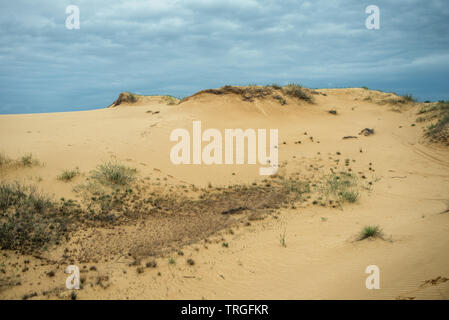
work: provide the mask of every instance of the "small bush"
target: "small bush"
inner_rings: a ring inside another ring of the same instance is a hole
[[[35,165],[39,165],[39,161],[36,159],[34,159],[32,154],[28,153],[24,155],[18,159],[13,160],[3,153],[0,153],[0,168],[3,167],[11,167],[15,168],[20,167],[30,167]]]
[[[70,181],[79,174],[79,171],[77,167],[76,169],[72,170],[64,170],[57,178],[58,180],[65,181]]]
[[[126,185],[133,181],[135,177],[137,170],[134,168],[127,167],[115,162],[110,161],[105,163],[98,166],[93,172],[91,177],[99,182],[103,184],[110,185]]]
[[[18,162],[19,164],[25,167],[29,167],[35,165],[37,165],[39,162],[35,159],[33,159],[33,157],[31,153],[27,154],[26,154],[19,159]]]
[[[359,242],[360,241],[369,238],[383,238],[383,233],[379,226],[365,226],[360,233],[358,237]]]
[[[408,103],[409,102],[416,102],[416,100],[413,96],[412,94],[406,94],[401,97]]]
[[[11,249],[26,253],[42,247],[51,242],[57,240],[67,232],[70,220],[76,217],[76,211],[72,207],[66,206],[59,206],[44,195],[37,192],[35,188],[17,183],[0,183],[0,245],[1,249]]]
[[[10,164],[12,160],[5,154],[4,153],[0,153],[0,167],[2,167]]]
[[[178,99],[175,98],[171,96],[166,95],[168,96],[164,96],[163,99],[166,103],[168,105],[174,105],[178,104]]]
[[[359,194],[358,191],[352,191],[354,190],[350,191],[343,192],[341,196],[343,200],[351,203],[355,203],[358,199],[359,198]]]
[[[313,101],[311,97],[305,91],[302,86],[301,86],[297,84],[290,84],[282,88],[285,94],[292,97],[312,103]]]

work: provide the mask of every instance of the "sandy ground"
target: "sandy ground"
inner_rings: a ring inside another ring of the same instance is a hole
[[[5,170],[1,174],[1,179],[7,181],[17,180],[34,184],[56,198],[76,198],[73,188],[88,177],[90,171],[103,161],[114,159],[137,169],[139,177],[172,185],[219,186],[248,183],[265,179],[258,174],[259,165],[172,165],[168,155],[174,143],[169,141],[170,132],[177,127],[192,131],[192,121],[201,119],[203,128],[255,128],[279,128],[279,159],[283,164],[281,174],[297,172],[318,180],[321,174],[336,166],[335,159],[350,159],[351,169],[372,183],[368,188],[364,188],[358,201],[339,208],[323,207],[311,204],[312,199],[297,206],[285,206],[261,220],[248,222],[237,220],[202,238],[142,261],[142,267],[149,259],[157,261],[157,267],[137,270],[123,248],[102,258],[89,261],[73,261],[86,279],[83,289],[77,291],[77,298],[84,299],[449,299],[449,213],[445,213],[449,203],[449,148],[424,142],[422,124],[415,124],[418,104],[397,105],[378,103],[392,95],[356,88],[317,90],[314,104],[287,99],[287,105],[281,105],[277,100],[263,99],[247,102],[234,95],[200,94],[180,104],[169,105],[160,97],[146,97],[133,104],[123,104],[117,107],[81,112],[0,116],[0,151],[14,158],[30,152],[43,164],[35,167]],[[2,250],[0,265],[5,270],[2,279],[19,279],[20,284],[0,287],[0,299],[21,299],[24,295],[36,292],[35,299],[69,298],[70,291],[65,289],[65,268],[71,259],[60,258],[63,246],[77,246],[78,252],[94,247],[98,248],[121,242],[129,246],[136,243],[145,243],[145,228],[158,228],[157,224],[120,226],[112,230],[82,230],[72,241],[39,254],[40,258],[30,255],[23,256],[9,250]],[[380,225],[385,233],[384,239],[355,241],[355,237],[365,225]],[[365,286],[365,267],[376,264],[380,270],[380,290],[368,290]],[[69,183],[56,178],[64,169],[78,168],[82,174]],[[365,137],[357,134],[366,127],[375,129],[375,135]],[[330,109],[337,110],[337,115],[329,114]],[[341,139],[345,136],[358,136],[353,139]],[[189,265],[186,259],[192,259],[195,265]],[[54,271],[54,277],[47,276],[48,271]],[[279,242],[284,236],[286,247]]]

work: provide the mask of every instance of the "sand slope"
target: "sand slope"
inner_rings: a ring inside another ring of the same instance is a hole
[[[142,273],[137,272],[125,250],[95,261],[75,262],[86,269],[87,285],[78,292],[78,298],[199,299],[263,299],[397,299],[449,299],[449,213],[443,213],[449,206],[449,150],[445,147],[427,143],[422,137],[422,125],[415,123],[418,104],[392,104],[395,95],[355,88],[315,90],[313,104],[287,97],[285,106],[270,97],[249,102],[234,94],[201,93],[172,106],[161,97],[140,97],[137,103],[123,103],[114,107],[90,111],[64,113],[0,116],[0,150],[12,158],[30,152],[45,165],[26,168],[2,170],[1,180],[7,181],[18,180],[33,184],[58,198],[76,198],[73,188],[84,181],[98,164],[111,158],[136,168],[140,177],[163,182],[169,185],[222,186],[260,181],[265,178],[258,175],[259,165],[173,165],[169,159],[169,152],[174,143],[169,141],[170,132],[177,127],[192,130],[192,121],[201,119],[203,128],[279,128],[279,160],[283,163],[280,174],[287,175],[298,171],[302,176],[316,179],[336,166],[335,159],[350,159],[351,170],[371,183],[355,204],[346,204],[341,208],[323,207],[311,204],[314,197],[297,207],[284,207],[262,220],[225,225],[224,229],[181,248],[184,255],[178,255],[176,250],[156,257],[158,268],[148,268]],[[68,292],[63,289],[65,281],[64,268],[71,260],[42,264],[40,259],[4,251],[8,255],[0,258],[8,275],[20,273],[21,285],[0,289],[0,298],[19,298],[35,290],[40,298],[68,297]],[[146,244],[147,230],[158,226],[140,224],[109,230],[88,230],[68,244],[80,248],[102,247],[112,251],[122,243],[130,246],[134,243]],[[364,225],[381,225],[388,240],[353,241]],[[365,286],[365,267],[373,264],[379,266],[381,273],[381,290],[367,290]],[[69,183],[55,179],[62,170],[79,167],[81,175]],[[54,260],[61,259],[63,247],[49,249],[41,255]],[[375,128],[375,134],[368,137],[357,135],[363,128]],[[23,260],[31,260],[31,269],[21,273]],[[105,276],[109,280],[105,289],[95,279]],[[185,262],[190,258],[196,262],[192,267]],[[283,235],[286,241],[286,248],[279,243]],[[45,275],[50,270],[55,270],[55,277]],[[173,257],[176,263],[170,265],[168,257]],[[54,290],[52,294],[44,295],[40,292]],[[330,114],[328,110],[337,110],[337,115]],[[357,136],[352,139],[342,139],[346,136]],[[95,264],[96,270],[88,270]]]

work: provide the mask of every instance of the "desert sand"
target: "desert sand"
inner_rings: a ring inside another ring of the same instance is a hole
[[[423,103],[396,101],[401,98],[393,94],[359,88],[307,90],[314,103],[280,94],[285,104],[271,95],[250,97],[234,93],[201,92],[180,102],[160,96],[148,97],[136,96],[136,101],[122,101],[117,105],[90,111],[44,114],[0,115],[0,152],[14,160],[30,152],[39,163],[33,166],[2,168],[0,179],[4,182],[16,181],[34,186],[57,201],[61,198],[78,200],[85,207],[79,186],[91,181],[91,172],[102,162],[113,160],[137,170],[135,181],[128,186],[136,197],[135,203],[143,203],[138,217],[113,225],[85,226],[70,233],[70,238],[31,252],[3,249],[0,256],[0,299],[70,299],[72,291],[65,288],[65,268],[72,263],[81,269],[83,288],[76,291],[76,299],[449,299],[449,148],[443,144],[431,143],[422,135],[426,124],[416,122],[417,114]],[[170,132],[177,127],[191,131],[193,120],[201,120],[203,128],[277,128],[279,132],[279,171],[275,177],[259,176],[259,165],[173,165],[168,157],[174,143],[169,141]],[[238,189],[197,210],[194,203],[187,208],[163,204],[153,215],[154,203],[138,202],[150,196],[176,194],[197,199],[201,193],[216,192],[220,194],[236,185],[264,186],[289,177],[310,183],[310,191],[297,202],[276,202],[278,196],[253,191],[254,198],[244,200]],[[357,179],[358,200],[335,205],[320,194],[319,186],[330,173],[349,170]],[[380,271],[380,290],[367,290],[365,267],[376,264]],[[357,235],[368,225],[378,225],[383,231],[383,237],[357,241]],[[57,179],[62,170],[78,168],[79,175],[68,181]],[[232,214],[222,214],[223,209],[239,208],[243,202],[247,206]],[[358,135],[365,128],[374,128],[374,135]],[[257,207],[263,200],[268,210]]]

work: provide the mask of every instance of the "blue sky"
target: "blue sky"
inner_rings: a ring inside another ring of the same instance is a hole
[[[285,84],[293,82],[313,88],[366,86],[370,88],[396,92],[400,94],[410,93],[422,100],[449,100],[449,0],[368,0],[317,0],[313,1],[273,0],[232,0],[224,1],[188,0],[89,0],[14,0],[0,3],[0,113],[24,113],[70,111],[93,109],[107,106],[123,91],[145,94],[168,94],[179,97],[188,96],[202,89],[219,87],[228,84]],[[365,26],[367,5],[377,5],[380,9],[380,30],[368,30]],[[65,26],[67,5],[77,5],[80,10],[80,30],[68,30]]]

